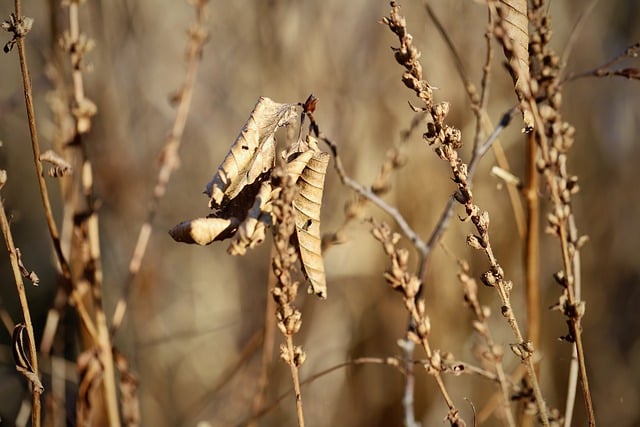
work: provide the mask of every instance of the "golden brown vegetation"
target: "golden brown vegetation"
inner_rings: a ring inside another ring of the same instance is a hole
[[[91,2],[76,0],[24,3],[2,4],[5,54],[0,62],[0,221],[9,256],[0,262],[3,286],[0,293],[1,341],[0,418],[6,425],[203,425],[498,425],[635,425],[640,421],[637,320],[640,282],[635,164],[640,156],[634,137],[639,134],[640,30],[633,19],[640,11],[632,2],[560,2],[513,0],[478,2],[207,2]]]

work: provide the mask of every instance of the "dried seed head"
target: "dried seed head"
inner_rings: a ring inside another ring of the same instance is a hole
[[[468,245],[473,248],[478,250],[482,250],[485,246],[484,247],[483,241],[480,237],[472,234],[468,235],[466,240]]]

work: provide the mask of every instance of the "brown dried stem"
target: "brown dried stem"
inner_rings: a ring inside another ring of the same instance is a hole
[[[32,88],[26,56],[24,42],[24,38],[28,30],[22,32],[18,32],[19,26],[13,28],[15,43],[18,48],[19,59],[23,83],[26,108],[36,174],[45,215],[46,222],[59,264],[63,274],[64,284],[67,293],[71,293],[70,270],[69,265],[62,251],[59,234],[53,215],[49,196],[43,172],[43,166],[40,157],[41,152],[36,125],[35,112],[33,101]],[[23,17],[21,13],[21,0],[15,0],[15,17],[20,22],[31,18]]]
[[[524,262],[527,314],[527,337],[533,344],[535,349],[540,346],[540,290],[539,267],[540,216],[539,201],[539,178],[536,167],[536,158],[537,148],[534,134],[527,134],[526,166],[527,174],[524,191],[527,213],[527,224],[525,238]],[[540,372],[537,363],[535,372]]]
[[[502,303],[502,313],[510,326],[517,341],[511,348],[514,352],[528,368],[528,372],[542,420],[545,426],[549,425],[546,407],[532,362],[533,348],[529,342],[525,342],[516,318],[511,307],[510,297],[511,283],[504,278],[504,272],[498,263],[490,243],[488,233],[489,213],[481,210],[473,201],[469,178],[469,172],[472,168],[461,160],[457,150],[462,146],[460,130],[444,124],[444,120],[449,112],[449,103],[433,104],[431,85],[423,79],[421,66],[419,60],[420,53],[412,44],[412,36],[407,33],[405,18],[399,14],[399,8],[394,1],[390,3],[392,8],[389,17],[383,18],[383,22],[398,36],[400,47],[394,48],[396,60],[407,69],[403,75],[403,81],[408,88],[412,89],[425,105],[423,109],[431,115],[432,123],[428,124],[425,138],[430,145],[438,143],[436,152],[441,159],[448,162],[453,173],[453,179],[458,188],[454,196],[456,201],[465,207],[466,214],[474,225],[478,234],[468,236],[468,243],[473,247],[484,251],[490,263],[490,270],[483,275],[483,282],[488,286],[495,287]]]
[[[189,39],[186,54],[187,67],[184,81],[178,96],[179,102],[173,126],[162,150],[160,167],[149,206],[146,220],[141,227],[129,265],[128,276],[112,317],[112,335],[116,333],[121,324],[127,309],[127,305],[134,279],[139,272],[148,244],[159,203],[166,192],[167,186],[172,174],[179,167],[179,150],[190,109],[192,97],[198,69],[201,62],[203,47],[208,37],[206,26],[208,18],[208,0],[193,1],[196,12],[196,21],[189,31]]]
[[[551,31],[544,1],[534,1],[531,15],[534,32],[531,44],[532,58],[538,66],[538,75],[534,76],[537,81],[537,92],[527,100],[536,122],[536,140],[540,153],[537,160],[537,170],[543,177],[553,206],[548,216],[547,231],[559,239],[564,269],[553,276],[564,290],[555,307],[562,312],[567,319],[569,330],[564,339],[574,344],[576,357],[571,363],[577,365],[590,427],[595,425],[595,416],[588,379],[583,345],[581,320],[585,311],[585,303],[581,301],[580,248],[587,241],[586,236],[579,236],[572,208],[572,196],[578,192],[577,177],[568,173],[567,168],[568,152],[573,144],[575,129],[563,119],[560,110],[562,100],[560,74],[560,60],[550,47]],[[625,51],[622,56],[632,56],[637,54],[640,42]],[[567,405],[566,418],[570,419],[573,405],[570,401]],[[619,60],[621,56],[613,59],[602,67],[608,67]],[[534,96],[542,99],[546,105],[535,103]],[[568,397],[572,395],[571,387],[575,387],[575,382],[569,385]],[[575,367],[570,367],[570,378]]]
[[[91,354],[100,361],[102,373],[101,389],[98,395],[106,413],[106,419],[110,426],[120,426],[117,389],[115,378],[116,371],[113,358],[112,346],[102,297],[103,287],[103,275],[100,248],[100,240],[97,209],[95,203],[93,173],[91,161],[88,157],[84,135],[90,131],[93,117],[97,111],[96,105],[85,96],[84,77],[86,54],[94,47],[94,41],[81,32],[79,16],[80,1],[70,1],[68,4],[69,30],[63,34],[63,47],[69,55],[73,93],[70,110],[75,122],[75,132],[73,136],[73,143],[68,146],[68,154],[72,168],[76,171],[73,181],[72,196],[70,201],[74,217],[80,219],[73,222],[73,235],[70,256],[74,271],[80,273],[72,277],[75,288],[82,289],[88,288],[83,297],[92,310],[96,335],[83,336],[84,355]],[[81,394],[77,395],[79,400],[90,398]],[[101,409],[97,406],[92,410],[99,413]],[[78,422],[84,422],[82,414]]]
[[[15,281],[29,343],[29,363],[33,377],[31,380],[32,402],[31,415],[31,424],[35,427],[39,427],[41,420],[41,402],[40,397],[43,391],[42,385],[37,383],[39,372],[39,368],[32,321],[22,275],[20,269],[18,257],[18,250],[15,245],[1,196],[0,196],[0,225],[9,254],[10,262]],[[0,169],[0,190],[6,181],[6,172]]]
[[[407,272],[409,255],[408,251],[396,247],[401,235],[392,232],[388,225],[384,223],[377,223],[371,220],[373,237],[382,243],[385,254],[391,259],[391,265],[384,274],[385,279],[394,289],[402,293],[404,304],[410,315],[412,328],[408,332],[408,340],[423,347],[427,356],[428,361],[425,365],[426,372],[433,376],[440,392],[449,410],[446,418],[452,426],[465,426],[464,421],[460,418],[458,410],[455,406],[444,384],[441,374],[446,368],[439,350],[432,350],[428,337],[431,327],[430,320],[426,312],[426,305],[424,299],[418,296],[422,286],[422,281],[415,275]]]
[[[611,69],[612,66],[626,58],[636,58],[640,52],[640,41],[629,46],[621,53],[604,63],[590,70],[571,74],[557,84],[561,85],[569,81],[574,81],[582,78],[591,77],[604,77],[617,76],[635,80],[640,80],[640,68],[634,68],[630,67],[618,69]]]
[[[271,295],[271,290],[276,286],[276,278],[272,269],[270,269],[268,279],[268,293],[266,303],[262,350],[260,372],[258,379],[257,389],[252,404],[252,414],[258,414],[263,410],[266,398],[266,392],[269,381],[269,377],[273,360],[273,351],[275,343],[275,323],[273,317],[275,310],[275,302]],[[275,248],[272,247],[270,259],[273,259],[275,254]],[[249,427],[257,425],[257,420],[254,420],[249,423]]]
[[[484,340],[486,344],[487,350],[483,355],[486,360],[493,365],[496,373],[496,380],[499,384],[502,395],[502,404],[507,423],[510,427],[515,427],[515,421],[510,406],[511,397],[510,390],[514,387],[510,384],[506,375],[502,361],[504,354],[503,348],[494,341],[490,328],[488,320],[491,312],[489,308],[481,305],[478,296],[478,288],[476,280],[470,276],[469,266],[466,262],[459,260],[458,263],[460,267],[458,278],[464,287],[464,299],[466,304],[477,320],[473,322],[473,326],[476,331]]]
[[[311,383],[318,379],[345,367],[368,364],[379,364],[393,367],[402,372],[401,361],[396,358],[391,357],[385,358],[365,357],[355,359],[340,363],[324,370],[316,373],[312,375],[308,378],[300,382],[301,387]],[[250,418],[244,420],[236,425],[239,427],[251,425],[259,420],[259,419],[278,407],[281,402],[295,392],[295,388],[283,393],[267,406],[263,408],[259,412],[252,414]]]
[[[304,417],[298,367],[304,363],[306,356],[301,347],[293,345],[293,336],[300,330],[302,323],[302,314],[293,304],[297,295],[300,283],[293,279],[291,272],[299,257],[296,248],[290,243],[295,231],[295,222],[293,202],[296,194],[296,188],[292,177],[285,172],[282,166],[272,172],[272,180],[278,192],[277,196],[273,202],[273,215],[275,219],[274,236],[274,255],[272,259],[272,269],[277,281],[271,293],[276,303],[276,315],[277,327],[285,337],[286,343],[280,345],[280,358],[289,365],[296,399],[296,410],[299,427],[304,427]]]

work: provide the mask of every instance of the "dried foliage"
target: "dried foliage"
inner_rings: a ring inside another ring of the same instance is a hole
[[[207,245],[215,241],[234,237],[227,251],[232,255],[245,255],[246,251],[262,243],[265,238],[266,229],[274,223],[272,201],[281,190],[270,177],[275,166],[276,154],[276,130],[290,124],[300,113],[299,104],[281,104],[261,96],[241,132],[204,191],[210,198],[209,207],[214,211],[209,216],[181,222],[170,230],[169,234],[178,242]],[[320,150],[316,140],[310,135],[304,140],[299,140],[282,153],[288,173],[298,190],[293,202],[297,245],[303,270],[310,282],[310,291],[322,298],[327,298],[326,282],[322,254],[320,228],[320,213],[325,176],[330,156]]]
[[[306,425],[503,425],[507,426],[636,425],[640,419],[635,382],[636,328],[637,241],[620,243],[638,230],[637,203],[627,186],[635,177],[638,102],[628,87],[639,80],[636,5],[626,2],[557,5],[547,0],[493,0],[468,4],[461,2],[390,3],[385,17],[381,5],[358,2],[259,2],[249,9],[228,1],[209,11],[207,0],[188,0],[195,14],[187,30],[182,3],[141,2],[104,8],[98,3],[73,0],[23,13],[21,0],[1,9],[5,37],[0,84],[0,223],[8,253],[0,272],[17,286],[0,289],[0,311],[6,352],[0,351],[0,422],[35,426]],[[208,178],[201,217],[191,216],[199,185]],[[518,110],[523,114],[524,134],[510,125]],[[245,122],[236,138],[225,133]],[[289,102],[312,90],[305,102]],[[183,61],[175,60],[186,42]],[[284,365],[272,365],[277,353]]]

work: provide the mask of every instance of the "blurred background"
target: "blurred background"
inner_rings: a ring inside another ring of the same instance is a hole
[[[261,95],[279,102],[300,102],[313,92],[320,99],[315,116],[324,133],[338,145],[348,173],[366,186],[374,180],[389,148],[398,143],[414,116],[406,101],[420,105],[400,79],[402,72],[389,50],[399,42],[379,20],[389,12],[388,1],[235,1],[210,4],[209,34],[181,150],[181,167],[174,175],[159,208],[149,249],[131,295],[129,312],[114,342],[138,374],[142,426],[238,425],[249,417],[260,369],[261,331],[264,326],[270,241],[240,259],[226,255],[226,242],[200,247],[175,243],[166,231],[180,221],[208,214],[207,198],[201,193]],[[568,168],[579,177],[582,191],[573,199],[579,230],[591,238],[582,253],[583,296],[587,305],[583,334],[596,413],[601,425],[633,426],[640,424],[640,350],[638,305],[640,301],[640,220],[637,169],[640,158],[640,84],[620,78],[588,78],[565,84],[563,115],[578,129]],[[97,43],[87,58],[86,94],[99,107],[86,140],[101,204],[100,215],[106,311],[111,314],[123,287],[137,234],[145,217],[158,168],[158,156],[176,114],[168,99],[184,80],[186,33],[195,15],[186,2],[169,0],[139,1],[90,1],[81,6],[81,30]],[[356,222],[347,229],[348,241],[325,252],[329,297],[325,302],[300,294],[303,328],[295,339],[308,353],[300,375],[303,379],[347,360],[364,356],[383,357],[401,355],[397,342],[405,333],[407,317],[401,298],[381,278],[388,260],[364,223]],[[58,282],[34,171],[16,51],[0,57],[0,168],[8,170],[8,182],[1,192],[27,267],[37,270],[41,285],[27,289],[38,338]],[[314,426],[402,426],[402,375],[387,366],[367,365],[339,369],[304,386],[302,392],[307,424]],[[392,176],[392,189],[384,198],[399,208],[414,229],[427,239],[451,191],[450,170],[423,141],[419,128],[406,144],[407,165]],[[456,259],[438,247],[432,259],[425,289],[432,326],[432,346],[475,364],[471,313],[464,306]],[[426,79],[437,88],[434,98],[452,103],[448,122],[462,129],[466,160],[476,124],[450,53],[419,0],[401,2],[407,25],[421,54]],[[568,72],[590,70],[640,40],[640,4],[632,0],[599,1],[586,19],[568,59]],[[66,10],[54,1],[25,1],[23,13],[36,19],[26,43],[35,96],[37,119],[43,149],[50,148],[55,129],[50,104],[51,81],[45,70],[67,25]],[[542,388],[549,405],[564,410],[569,346],[556,338],[566,333],[565,321],[558,312],[547,311],[560,294],[550,274],[562,268],[558,243],[552,236],[542,235],[541,270],[543,301]],[[524,322],[522,251],[505,188],[488,172],[495,161],[490,152],[483,160],[475,182],[477,203],[490,212],[497,256],[515,285],[514,304]],[[463,65],[474,83],[479,84],[485,52],[486,9],[482,2],[454,0],[430,2],[462,56]],[[10,357],[10,333],[3,327],[0,331],[0,425],[12,425],[28,389]],[[476,376],[446,377],[448,388],[466,420],[474,418],[466,397],[479,409],[495,387]],[[551,1],[553,45],[561,55],[586,4],[579,0]],[[495,47],[488,112],[494,123],[515,102],[510,79],[502,64],[502,51]],[[423,425],[441,425],[447,411],[431,378],[417,372],[416,415]],[[322,229],[333,232],[344,220],[343,207],[354,195],[340,183],[330,165],[325,188]],[[468,261],[476,278],[487,267],[484,257],[464,245],[470,224],[454,221],[443,241],[456,257]],[[73,412],[77,322],[69,308],[61,327],[68,336],[63,355],[68,359],[68,407]],[[21,318],[8,257],[0,258],[0,304],[15,323]],[[500,137],[515,174],[522,176],[525,153],[519,118]],[[288,368],[275,357],[267,393],[267,405],[291,387]],[[290,396],[260,420],[260,425],[296,425],[294,399]],[[493,331],[498,342],[512,342],[506,323],[494,314]],[[498,313],[499,303],[490,290],[481,289],[482,302]],[[56,214],[61,211],[58,183],[48,178]],[[585,425],[584,405],[578,393],[574,425]],[[371,206],[362,215],[392,221]],[[1,3],[0,17],[8,19],[13,2]],[[511,371],[519,363],[510,353],[504,362]],[[42,364],[46,387],[48,367],[46,359]],[[494,417],[486,425],[501,425]]]

